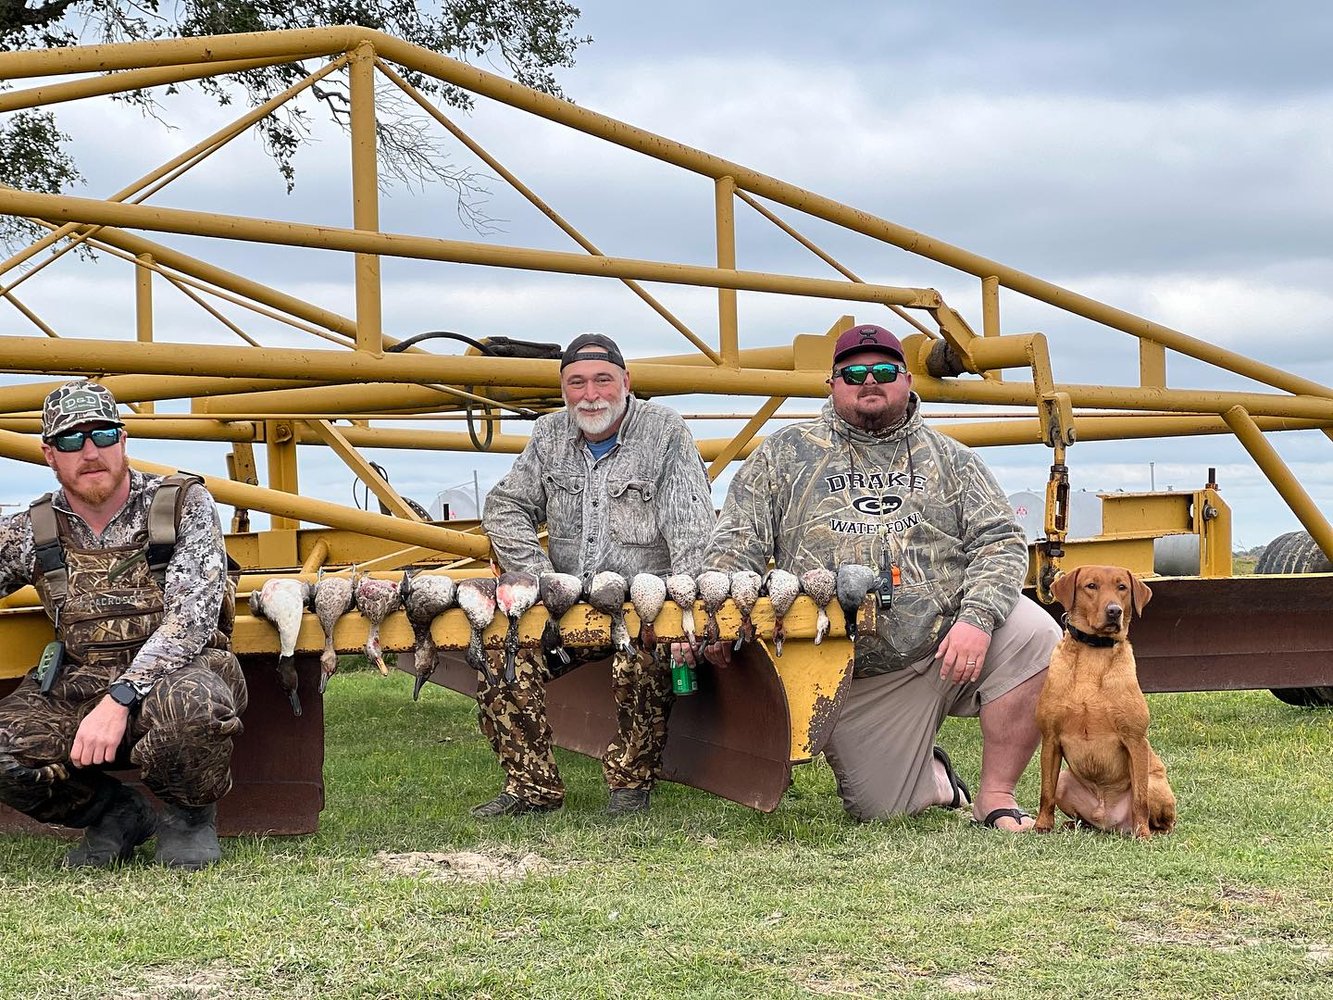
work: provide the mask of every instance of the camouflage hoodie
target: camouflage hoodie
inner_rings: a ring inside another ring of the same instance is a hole
[[[840,563],[857,562],[877,567],[896,563],[902,570],[890,614],[882,620],[878,634],[859,641],[855,672],[860,677],[900,669],[931,654],[954,621],[964,621],[991,632],[1015,607],[1027,566],[1026,542],[1011,508],[989,470],[973,451],[923,424],[917,395],[911,394],[907,418],[897,427],[880,434],[859,430],[838,417],[829,400],[817,420],[790,425],[769,436],[735,475],[704,561],[707,568],[762,571],[770,556],[778,567],[798,574],[822,565],[834,570]]]
[[[697,574],[715,519],[709,484],[698,450],[684,420],[671,408],[632,398],[613,449],[595,461],[566,408],[537,419],[529,442],[509,473],[487,494],[482,523],[502,568],[539,573],[553,569],[581,577],[585,586],[595,572],[609,570],[629,577],[639,572]],[[537,526],[547,524],[549,556],[537,540]]]

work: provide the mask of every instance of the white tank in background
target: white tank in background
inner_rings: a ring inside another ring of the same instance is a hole
[[[1102,531],[1101,501],[1098,493],[1080,490],[1071,492],[1069,500],[1069,521],[1066,536],[1069,540],[1096,537]],[[1009,495],[1008,499],[1029,542],[1044,537],[1045,499],[1044,494],[1030,491],[1019,491]]]

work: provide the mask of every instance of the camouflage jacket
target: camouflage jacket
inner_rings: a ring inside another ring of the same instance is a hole
[[[698,573],[715,518],[710,487],[698,450],[684,420],[669,407],[632,398],[613,449],[595,461],[566,409],[538,418],[529,442],[510,471],[487,495],[482,522],[501,567],[535,573],[553,570],[577,575],[586,583],[597,571],[610,570],[629,577],[637,573]],[[536,534],[542,521],[547,526],[549,554],[542,549]]]
[[[816,567],[856,561],[878,568],[897,564],[902,578],[878,633],[858,643],[856,670],[858,677],[900,669],[931,654],[954,621],[964,621],[990,632],[1010,614],[1018,599],[1027,568],[1026,542],[1012,510],[990,471],[970,449],[924,425],[914,393],[904,423],[880,436],[852,427],[835,414],[830,400],[817,420],[790,425],[768,437],[739,470],[731,485],[704,562],[709,569],[762,571],[770,556],[779,567],[799,574]]]
[[[196,485],[186,491],[178,528],[178,541],[165,575],[164,612],[160,625],[139,650],[122,677],[144,694],[158,678],[190,662],[211,639],[217,628],[226,580],[226,558],[220,521],[212,497],[204,488]],[[147,513],[161,478],[130,470],[130,496],[100,536],[95,535],[84,521],[71,511],[62,489],[53,494],[53,506],[66,514],[73,533],[72,543],[79,548],[95,549],[143,543],[147,538]],[[0,596],[37,581],[30,515],[25,511],[0,520]]]

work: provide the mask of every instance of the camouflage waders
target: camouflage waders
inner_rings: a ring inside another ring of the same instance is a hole
[[[533,805],[556,805],[564,800],[564,788],[552,751],[552,734],[546,715],[545,684],[554,676],[545,665],[538,665],[533,652],[521,649],[517,662],[517,680],[511,685],[490,685],[479,675],[477,695],[480,725],[507,772],[504,790]],[[617,657],[613,660],[612,687],[617,706],[618,729],[606,751],[603,763],[604,778],[611,788],[651,788],[658,777],[669,712],[674,699],[671,688],[669,665],[641,653],[629,658]],[[606,655],[603,649],[586,656],[574,666]]]
[[[37,590],[66,647],[65,664],[49,695],[43,695],[31,673],[15,692],[0,702],[0,800],[40,821],[80,827],[97,821],[119,784],[98,768],[74,768],[68,757],[80,722],[107,694],[108,686],[127,670],[139,649],[162,621],[163,591],[155,569],[163,569],[171,553],[152,543],[87,550],[70,546],[66,517],[40,501],[31,508],[38,553]],[[245,683],[227,634],[219,627],[204,649],[188,664],[159,678],[131,711],[116,767],[139,766],[144,783],[165,803],[181,806],[203,806],[222,797],[231,788],[230,763],[233,736],[243,729],[239,716],[247,702]],[[235,611],[227,593],[218,625],[227,625]],[[178,492],[164,487],[159,492],[168,513]]]

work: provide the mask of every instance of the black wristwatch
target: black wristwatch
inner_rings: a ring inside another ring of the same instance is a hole
[[[132,708],[139,702],[140,697],[136,689],[126,681],[116,681],[109,686],[108,693],[115,702],[127,708]]]

